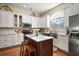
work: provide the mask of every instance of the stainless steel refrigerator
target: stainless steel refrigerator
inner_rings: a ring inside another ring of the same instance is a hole
[[[74,15],[69,17],[69,55],[74,56],[79,56],[79,13],[78,15]]]

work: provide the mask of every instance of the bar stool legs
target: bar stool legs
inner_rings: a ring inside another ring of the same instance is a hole
[[[20,50],[20,56],[28,56],[26,55],[31,56],[33,55],[36,56],[36,48],[31,45],[25,44],[25,42],[22,42]]]
[[[24,56],[25,54],[25,46],[24,42],[22,42],[20,50],[20,56]]]

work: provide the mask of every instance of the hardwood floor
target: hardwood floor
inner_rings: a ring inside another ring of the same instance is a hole
[[[13,48],[12,48],[0,51],[0,56],[19,56],[20,54],[20,46],[18,46]],[[66,56],[66,54],[58,50],[54,52],[53,51],[53,56]]]
[[[58,50],[58,51],[53,52],[53,56],[67,56],[67,54]]]
[[[20,46],[17,46],[17,47],[4,50],[0,51],[0,56],[19,56],[20,54]]]

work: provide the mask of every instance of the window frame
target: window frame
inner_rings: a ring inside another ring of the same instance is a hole
[[[59,29],[64,29],[64,17],[57,17],[59,18],[51,19],[51,22],[49,22],[53,24],[49,26],[53,27],[51,26],[54,25],[54,28]],[[59,22],[59,24],[55,24],[58,23]]]

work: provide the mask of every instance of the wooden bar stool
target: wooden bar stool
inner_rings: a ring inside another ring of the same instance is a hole
[[[25,56],[25,53],[26,43],[24,42],[21,43],[20,52],[20,56]]]
[[[27,56],[25,55],[31,56],[32,54],[36,55],[36,48],[29,44],[26,44],[26,42],[22,42],[20,49],[20,56]]]
[[[26,47],[27,55],[30,56],[36,56],[36,48],[31,45],[27,45]]]

